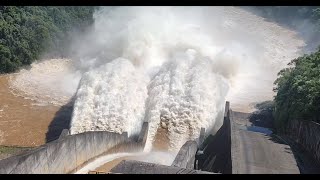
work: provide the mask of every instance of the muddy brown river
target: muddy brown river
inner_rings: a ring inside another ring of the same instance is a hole
[[[34,101],[19,96],[15,96],[11,91],[9,84],[9,77],[14,75],[12,74],[10,75],[0,75],[0,145],[13,146],[26,146],[30,147],[37,146],[44,144],[47,140],[47,134],[49,130],[49,127],[55,117],[56,113],[59,111],[60,107],[51,105],[44,106],[40,106],[34,105]]]

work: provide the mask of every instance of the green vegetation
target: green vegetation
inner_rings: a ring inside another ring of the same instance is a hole
[[[309,55],[305,55],[293,60],[289,63],[289,67],[282,70],[278,73],[279,77],[275,82],[276,88],[274,89],[277,93],[275,100],[275,112],[274,110],[276,128],[281,131],[285,127],[289,120],[310,120],[320,122],[320,48],[319,50]]]
[[[19,154],[32,149],[32,147],[25,147],[9,146],[4,146],[0,145],[0,159],[2,159],[15,155]]]
[[[260,111],[272,111],[274,108],[274,102],[272,101],[266,101],[259,103],[255,105],[255,108],[259,110]]]
[[[68,48],[67,47],[71,37],[70,34],[75,31],[78,32],[85,31],[86,29],[93,21],[92,15],[95,7],[56,7],[52,6],[48,7],[42,6],[37,7],[29,6],[18,7],[12,6],[0,6],[0,73],[5,73],[12,72],[25,65],[29,65],[43,53],[48,52],[61,56],[66,56]]]

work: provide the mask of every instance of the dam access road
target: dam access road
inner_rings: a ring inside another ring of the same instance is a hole
[[[233,163],[232,174],[277,174],[281,173],[288,174],[300,174],[298,166],[293,153],[289,145],[285,144],[279,139],[274,135],[272,135],[272,131],[268,129],[263,127],[255,126],[253,124],[249,119],[251,114],[247,113],[235,112],[231,111],[230,118],[233,122],[231,123],[232,145],[232,159]]]

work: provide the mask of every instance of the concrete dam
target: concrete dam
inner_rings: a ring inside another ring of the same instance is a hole
[[[123,160],[107,172],[102,172],[94,171],[90,173],[101,173],[140,174],[206,174],[210,173],[231,174],[282,173],[300,173],[299,169],[289,145],[275,141],[270,130],[251,124],[248,113],[235,112],[230,109],[230,103],[226,101],[223,123],[220,129],[214,134],[205,137],[205,129],[202,128],[199,138],[194,141],[188,141],[181,147],[172,164],[169,166],[133,160]],[[149,124],[145,122],[138,137],[134,139],[128,137],[127,133],[120,134],[102,131],[88,132],[72,135],[70,135],[68,128],[63,131],[58,139],[34,149],[28,151],[24,153],[4,159],[0,161],[0,174],[45,174],[52,173],[59,174],[74,173],[91,162],[103,155],[122,152],[138,152],[143,150],[147,139]]]

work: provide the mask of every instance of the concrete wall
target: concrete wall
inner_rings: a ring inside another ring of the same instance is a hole
[[[122,160],[117,166],[112,169],[111,170],[112,173],[131,174],[213,174],[209,172],[199,171],[193,169],[189,169],[178,167],[174,167],[170,166],[160,165],[152,163],[143,162],[130,160]]]
[[[236,113],[231,110],[229,110],[230,127],[231,141],[231,168],[232,174],[239,174],[239,172],[241,172],[242,163],[244,163],[240,160],[240,156],[242,156],[238,150],[240,145],[240,141],[238,136],[237,136],[235,132],[236,130],[236,125],[234,119],[234,114]]]
[[[230,115],[230,106],[229,102],[226,102],[225,109],[223,125],[220,128],[215,135],[210,135],[205,139],[203,143],[200,147],[197,153],[196,159],[197,169],[205,171],[213,172],[217,173],[230,174],[232,166],[231,157],[231,138]]]
[[[309,121],[296,120],[288,123],[287,131],[286,134],[292,139],[298,143],[304,148],[311,153],[316,160],[320,163],[320,124],[316,123],[317,122]]]
[[[200,135],[198,139],[196,140],[198,144],[198,148],[200,148],[204,141],[206,137],[205,132],[206,134],[206,129],[205,128],[201,128]]]
[[[148,122],[144,122],[142,126],[142,128],[138,138],[138,142],[144,144],[146,143],[148,134]]]
[[[68,135],[68,132],[62,133],[59,139],[46,144],[25,153],[5,159],[0,161],[0,174],[25,174],[62,173],[69,173],[77,170],[85,163],[109,151],[118,146],[121,146],[128,151],[138,151],[143,149],[146,141],[139,142],[139,143],[132,140],[127,137],[127,133],[120,134],[100,131],[98,132],[89,132],[73,135]],[[147,133],[147,129],[141,132],[143,133]],[[143,127],[148,129],[148,124]],[[147,136],[143,134],[142,137]]]
[[[187,141],[180,149],[171,166],[183,168],[194,169],[195,157],[197,150],[198,145],[196,141]]]

